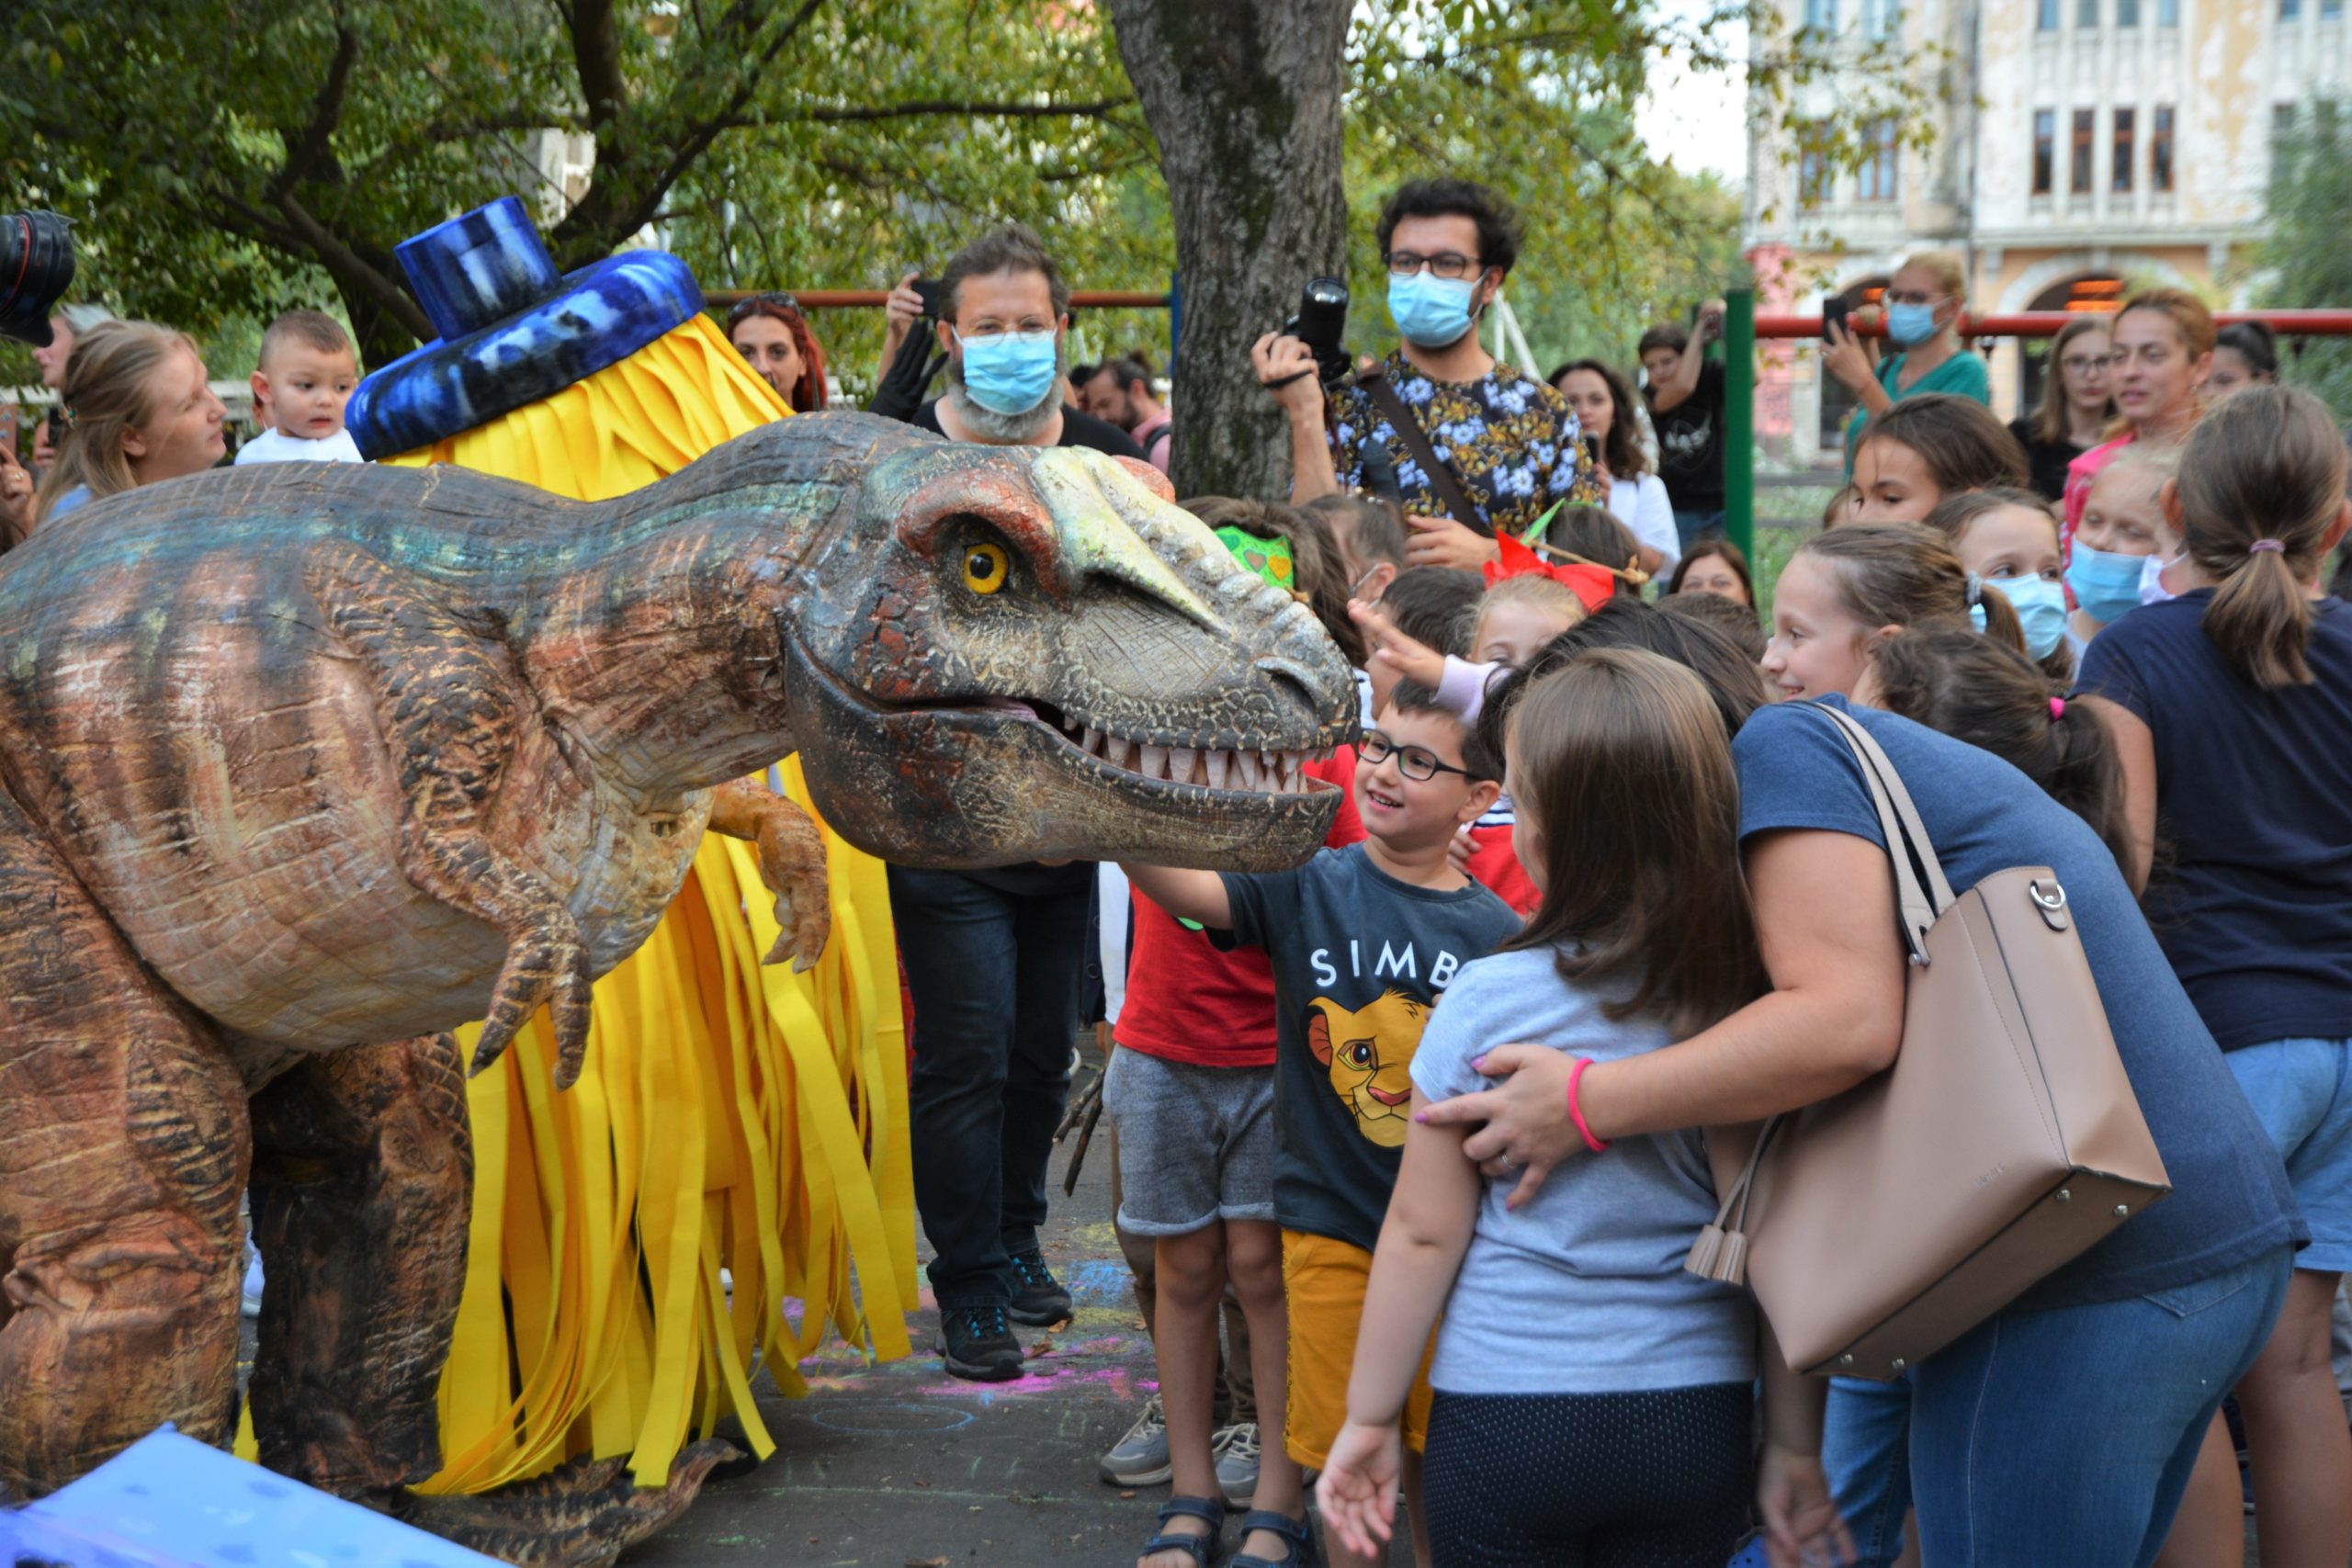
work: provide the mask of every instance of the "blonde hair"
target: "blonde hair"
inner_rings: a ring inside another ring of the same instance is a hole
[[[1497,608],[1518,604],[1565,615],[1564,630],[1582,621],[1587,614],[1583,602],[1570,588],[1551,577],[1531,571],[1501,579],[1487,589],[1479,600],[1472,627],[1471,642],[1474,652],[1483,642],[1483,634],[1489,614]]]
[[[2187,554],[2219,584],[2202,615],[2201,628],[2228,663],[2255,685],[2267,689],[2312,682],[2306,654],[2312,612],[2303,586],[2317,577],[2328,532],[2346,499],[2346,448],[2325,405],[2306,391],[2262,384],[2221,400],[2192,434],[2176,482]]]
[[[1967,290],[1966,274],[1960,260],[1949,252],[1932,251],[1915,254],[1905,258],[1895,269],[1896,274],[1915,267],[1931,273],[1944,295],[1965,302]]]
[[[58,498],[78,487],[86,487],[93,501],[133,489],[138,483],[124,448],[124,435],[151,423],[156,412],[155,374],[180,350],[197,355],[196,344],[185,333],[145,321],[108,321],[78,336],[59,392],[70,423],[40,491],[37,518],[45,521]]]
[[[2150,442],[2134,442],[2123,448],[2092,478],[2086,489],[2086,495],[2102,480],[2116,475],[2144,477],[2147,486],[2146,494],[2152,496],[2160,490],[2165,482],[2177,477],[2181,469],[2181,447],[2161,446]]]

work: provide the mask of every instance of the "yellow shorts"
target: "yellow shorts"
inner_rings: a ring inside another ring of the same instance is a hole
[[[1303,1466],[1320,1469],[1347,1416],[1347,1396],[1373,1255],[1344,1241],[1286,1229],[1282,1232],[1283,1279],[1288,1321],[1288,1372],[1284,1438],[1289,1456]],[[1401,1422],[1404,1443],[1414,1453],[1423,1450],[1430,1402],[1429,1373],[1434,1331],[1409,1392]]]

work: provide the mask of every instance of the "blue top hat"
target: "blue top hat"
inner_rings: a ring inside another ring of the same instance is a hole
[[[702,311],[703,297],[684,264],[664,251],[625,252],[560,276],[522,202],[509,195],[430,229],[398,245],[395,254],[439,337],[363,379],[347,406],[346,424],[364,455],[373,459],[416,448],[463,432],[560,390],[632,355]]]

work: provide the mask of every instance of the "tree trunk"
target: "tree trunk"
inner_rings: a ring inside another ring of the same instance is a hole
[[[1109,0],[1120,54],[1153,130],[1172,209],[1182,303],[1174,380],[1172,472],[1178,492],[1281,500],[1287,492],[1290,462],[1284,422],[1250,367],[1250,343],[1291,316],[1309,276],[1345,274],[1347,213],[1343,186],[1341,93],[1350,0]]]

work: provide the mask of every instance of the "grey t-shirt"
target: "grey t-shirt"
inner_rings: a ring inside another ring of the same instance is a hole
[[[1682,1267],[1692,1243],[1718,1208],[1701,1133],[1684,1131],[1619,1138],[1603,1154],[1577,1156],[1555,1169],[1531,1202],[1514,1213],[1504,1204],[1518,1178],[1485,1183],[1471,1240],[1440,1328],[1430,1385],[1464,1393],[1596,1393],[1748,1382],[1756,1373],[1754,1316],[1747,1292],[1689,1273]],[[1495,1086],[1471,1061],[1505,1042],[1530,1042],[1600,1062],[1642,1054],[1671,1043],[1664,1024],[1638,1017],[1612,1022],[1602,1011],[1607,994],[1573,987],[1558,974],[1551,949],[1504,952],[1464,966],[1429,1021],[1411,1067],[1413,1081],[1432,1102]]]

